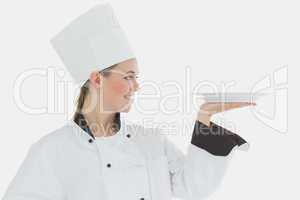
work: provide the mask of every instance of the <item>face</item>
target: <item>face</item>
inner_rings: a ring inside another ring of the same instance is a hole
[[[138,75],[139,73],[136,59],[130,59],[119,63],[116,67],[111,70],[110,76],[106,77],[100,75],[100,79],[102,79],[100,86],[100,102],[103,102],[102,107],[104,110],[102,111],[123,112],[129,112],[131,105],[133,102],[133,96],[138,89],[139,89],[139,85],[137,81]],[[101,85],[102,82],[102,87]]]

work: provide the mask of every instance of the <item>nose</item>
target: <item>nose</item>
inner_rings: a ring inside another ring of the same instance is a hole
[[[139,84],[137,80],[135,80],[134,83],[134,90],[135,92],[139,90],[140,89]]]
[[[133,92],[137,92],[135,91],[139,90],[139,84],[136,78],[133,78],[130,82],[130,87]]]

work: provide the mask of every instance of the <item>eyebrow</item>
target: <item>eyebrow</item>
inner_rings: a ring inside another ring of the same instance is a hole
[[[134,73],[135,75],[135,72],[131,70],[127,72],[126,73],[126,74],[130,73]]]

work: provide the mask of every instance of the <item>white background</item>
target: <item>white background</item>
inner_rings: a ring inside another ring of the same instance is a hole
[[[167,83],[178,83],[184,91],[192,88],[198,83],[205,80],[217,85],[228,82],[234,81],[234,85],[229,91],[249,91],[266,77],[272,77],[277,70],[283,67],[288,73],[281,74],[279,78],[285,81],[282,92],[288,90],[288,96],[271,86],[274,90],[271,96],[260,100],[255,108],[243,108],[214,116],[213,121],[224,120],[234,125],[235,131],[250,143],[252,148],[247,152],[237,151],[221,186],[209,199],[213,200],[222,199],[299,199],[298,189],[299,175],[299,131],[297,127],[298,93],[296,86],[299,82],[298,74],[300,50],[300,7],[296,1],[256,0],[249,1],[241,0],[205,1],[175,0],[114,0],[112,3],[119,20],[135,50],[141,74],[140,81],[154,82],[161,92],[160,98],[140,100],[140,107],[159,111],[155,114],[146,114],[134,106],[126,117],[141,123],[143,119],[152,119],[156,122],[168,123],[177,126],[170,137],[184,152],[190,141],[192,130],[187,130],[183,127],[184,123],[192,129],[198,107],[192,106],[189,99],[193,97],[191,90],[187,94],[179,93],[180,103],[173,99],[167,100],[164,108],[172,109],[179,108],[178,112],[167,114],[157,105],[166,96],[176,92],[176,88],[165,85]],[[63,125],[73,114],[70,110],[64,113],[53,112],[52,107],[63,107],[62,102],[66,101],[71,108],[76,97],[65,99],[58,95],[48,95],[47,80],[42,76],[31,77],[22,84],[21,91],[22,99],[29,107],[48,107],[48,112],[40,114],[31,114],[22,110],[15,100],[14,87],[19,75],[34,68],[44,70],[51,66],[64,71],[63,65],[49,43],[49,39],[73,19],[100,1],[79,0],[23,1],[10,0],[1,2],[0,11],[1,36],[0,41],[1,63],[1,82],[2,130],[0,134],[0,197],[2,197],[9,183],[12,179],[25,156],[30,145],[46,134]],[[257,116],[258,110],[267,113],[276,112],[276,119],[267,120],[266,118]],[[140,94],[151,93],[151,88],[141,88]],[[276,104],[273,100],[276,94],[282,94]],[[190,69],[190,79],[185,76],[186,68]],[[69,78],[67,73],[59,81]],[[187,85],[186,79],[190,80],[190,86]]]

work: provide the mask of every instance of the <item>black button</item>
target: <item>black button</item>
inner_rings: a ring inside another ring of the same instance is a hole
[[[108,162],[107,167],[110,168],[111,166],[110,162],[109,164]]]
[[[94,141],[91,139],[89,139],[88,142],[91,143]]]
[[[140,198],[140,200],[146,200],[144,198]]]
[[[132,136],[129,134],[125,135],[129,138]]]

